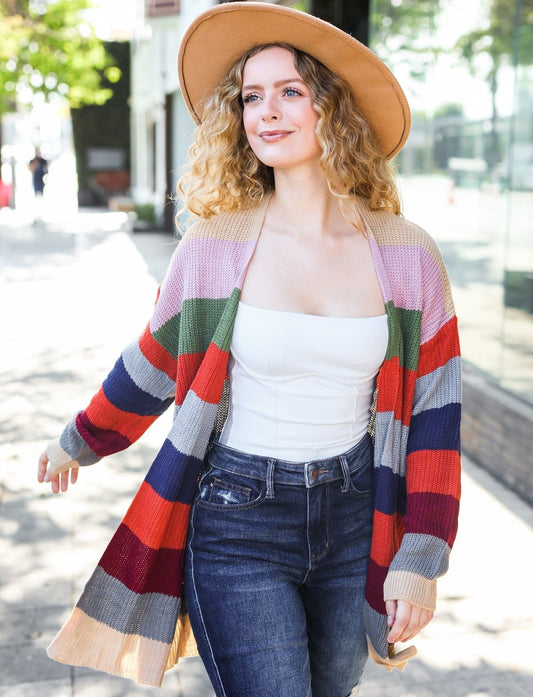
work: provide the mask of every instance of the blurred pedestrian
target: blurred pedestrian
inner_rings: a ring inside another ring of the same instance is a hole
[[[39,478],[58,492],[77,479],[78,468],[127,447],[173,402],[175,422],[133,503],[67,623],[49,647],[49,655],[64,662],[95,667],[152,684],[192,646],[183,595],[197,646],[219,697],[346,697],[359,683],[368,655],[388,669],[403,668],[414,647],[397,652],[393,643],[411,640],[434,616],[437,578],[446,571],[457,524],[459,485],[460,362],[456,320],[444,263],[431,237],[401,216],[398,192],[388,160],[402,149],[410,128],[409,109],[402,90],[388,69],[364,46],[335,27],[299,11],[271,4],[237,2],[214,6],[191,24],[180,47],[179,68],[182,93],[198,127],[180,189],[186,210],[196,218],[173,257],[151,321],[140,339],[126,348],[96,396],[39,458]]]
[[[36,146],[34,156],[29,163],[29,168],[32,174],[32,182],[35,199],[35,218],[36,222],[40,222],[42,215],[42,199],[46,182],[46,178],[48,173],[48,161],[44,158],[43,158],[39,147]]]

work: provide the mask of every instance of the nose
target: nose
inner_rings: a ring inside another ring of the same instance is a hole
[[[261,117],[263,121],[267,122],[271,121],[275,121],[279,119],[281,115],[276,101],[273,96],[265,96],[263,101]]]

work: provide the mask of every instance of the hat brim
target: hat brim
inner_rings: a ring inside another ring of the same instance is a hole
[[[352,91],[359,109],[372,130],[382,153],[389,159],[399,152],[407,139],[411,122],[408,102],[396,78],[380,59],[364,45],[338,28],[311,15],[283,6],[257,2],[238,2],[216,5],[197,17],[188,28],[181,42],[178,58],[178,70],[181,89],[186,104],[197,125],[202,121],[203,101],[210,96],[231,67],[243,54],[254,46],[273,42],[286,43],[315,57],[333,72],[345,79]]]

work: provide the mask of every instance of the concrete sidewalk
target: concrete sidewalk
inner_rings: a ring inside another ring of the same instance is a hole
[[[0,211],[0,276],[2,341],[0,423],[0,697],[139,697],[144,694],[179,697],[212,697],[213,693],[198,659],[186,659],[166,675],[162,689],[139,687],[132,682],[84,669],[73,668],[50,661],[43,650],[66,617],[114,531],[168,429],[170,414],[164,416],[130,449],[81,472],[79,483],[65,495],[55,497],[36,482],[36,460],[48,440],[58,434],[72,414],[87,403],[125,344],[140,333],[151,312],[157,286],[174,247],[173,239],[159,233],[131,234],[122,217],[85,210],[72,219],[50,221],[42,227],[25,225],[10,211]],[[403,673],[389,674],[373,665],[368,666],[360,697],[529,697],[533,692],[533,592],[533,510],[475,465],[466,461],[460,531],[448,575],[440,582],[438,615],[416,642],[420,654]]]

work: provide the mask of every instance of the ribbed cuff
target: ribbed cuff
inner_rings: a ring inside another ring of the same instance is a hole
[[[436,581],[427,579],[419,575],[405,571],[389,571],[384,584],[384,600],[404,600],[416,606],[420,607],[429,611],[434,612],[436,607]]]
[[[47,445],[46,452],[50,462],[55,469],[68,465],[72,467],[79,467],[79,463],[75,460],[61,447],[59,438],[52,441]]]

